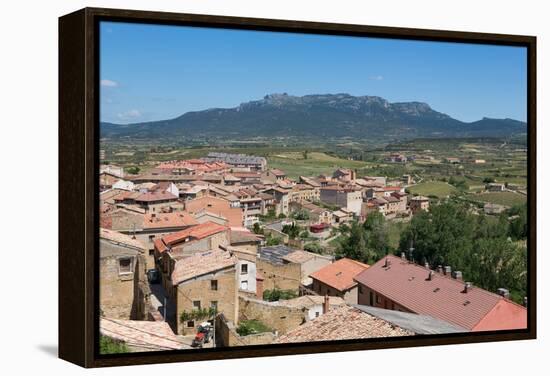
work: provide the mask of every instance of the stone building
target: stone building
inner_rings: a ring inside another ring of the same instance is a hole
[[[192,314],[210,309],[218,313],[222,313],[228,320],[237,323],[238,319],[238,290],[236,269],[237,259],[228,252],[220,250],[212,250],[181,259],[176,262],[171,277],[172,288],[171,293],[176,305],[176,318],[177,334],[189,335],[196,332],[196,327],[200,322],[214,319],[214,315],[208,315],[198,318]]]
[[[133,319],[140,320],[145,318],[150,293],[145,275],[145,246],[138,241],[129,236],[110,230],[101,228],[100,233],[100,259],[99,263],[100,291],[100,315],[117,319]]]

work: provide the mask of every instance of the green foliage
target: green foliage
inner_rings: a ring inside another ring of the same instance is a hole
[[[269,290],[265,290],[263,293],[263,300],[270,301],[277,301],[281,299],[285,300],[286,299],[292,299],[297,297],[298,296],[296,292],[292,290],[283,290],[276,288]]]
[[[527,204],[523,205],[519,205],[512,207],[509,211],[509,213],[512,218],[510,221],[508,232],[510,237],[515,240],[526,239],[528,230],[527,225]]]
[[[462,191],[466,191],[469,189],[469,185],[467,183],[465,179],[458,179],[453,176],[452,175],[449,179],[448,183],[452,185],[458,189]]]
[[[318,254],[322,254],[324,253],[324,249],[319,242],[312,242],[304,245],[304,250],[310,252]]]
[[[208,307],[210,308],[194,309],[189,312],[187,311],[183,311],[180,315],[180,322],[184,323],[191,320],[202,320],[209,319],[215,316],[216,314],[216,309],[213,307]]]
[[[258,320],[241,320],[236,330],[239,335],[242,336],[266,332],[270,332],[272,328],[270,328],[262,322]]]
[[[342,236],[336,254],[337,259],[345,257],[367,263],[371,263],[375,262],[388,253],[390,248],[389,243],[388,229],[385,219],[381,213],[376,212],[369,215],[362,225],[356,221],[352,222],[350,226],[341,226]]]
[[[267,246],[273,246],[278,245],[282,243],[282,239],[279,237],[273,236],[272,234],[268,234],[265,239],[266,245]]]
[[[299,220],[309,220],[310,218],[309,212],[306,210],[299,210],[295,212],[294,212],[292,216],[294,219]]]
[[[413,218],[408,228],[402,233],[400,241],[400,249],[406,251],[413,243],[415,260],[420,263],[427,262],[433,265],[451,265],[454,269],[463,271],[464,278],[485,289],[493,291],[500,287],[506,288],[513,292],[513,296],[524,296],[526,292],[526,250],[507,240],[510,230],[507,218],[504,214],[495,219],[484,215],[475,215],[468,211],[464,206],[450,202],[446,202],[436,205],[432,205],[429,212],[420,213]]]
[[[260,234],[260,235],[264,233],[264,232],[261,226],[257,221],[253,226],[253,232],[256,234]]]
[[[492,177],[486,177],[483,179],[483,183],[487,183],[486,184],[490,183],[494,183],[495,181],[496,180]]]
[[[297,224],[293,223],[289,225],[284,225],[282,229],[282,232],[288,235],[290,239],[294,239],[298,237],[300,233],[301,229],[301,227],[296,225]]]
[[[133,175],[138,175],[141,170],[140,168],[136,166],[131,166],[133,167],[128,167],[126,170],[126,172]]]
[[[125,343],[113,340],[109,337],[104,336],[100,336],[100,354],[115,354],[126,353],[130,352],[130,351]]]
[[[283,219],[287,217],[286,216],[284,213],[280,213],[278,217],[279,219]]]
[[[305,230],[303,231],[299,234],[299,237],[302,239],[307,239],[310,235],[309,231],[307,230]]]

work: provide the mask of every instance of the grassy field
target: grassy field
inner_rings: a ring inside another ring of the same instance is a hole
[[[498,204],[510,207],[515,205],[524,204],[526,201],[526,196],[524,195],[512,192],[488,192],[475,195],[471,195],[472,199],[479,201],[491,203]]]
[[[295,179],[301,175],[310,176],[316,176],[320,174],[332,174],[336,168],[342,168],[361,169],[369,166],[368,162],[355,161],[334,157],[322,152],[309,152],[306,160],[302,152],[285,152],[268,156],[268,164],[270,168],[277,168],[286,172],[287,176]]]
[[[442,198],[446,197],[452,193],[457,191],[457,189],[448,183],[436,181],[430,181],[422,183],[409,187],[409,189],[412,194],[416,194],[424,196],[437,196],[438,198]]]

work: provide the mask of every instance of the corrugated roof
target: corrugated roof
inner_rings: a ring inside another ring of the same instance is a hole
[[[288,255],[294,251],[293,249],[283,245],[275,245],[277,246],[263,247],[261,248],[259,254],[260,259],[276,265],[283,265],[283,258]]]

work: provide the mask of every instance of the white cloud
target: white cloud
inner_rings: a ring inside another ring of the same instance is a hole
[[[100,85],[104,87],[117,87],[118,85],[118,83],[114,81],[106,79],[102,79],[100,82]]]
[[[143,115],[142,114],[139,110],[135,109],[134,109],[121,113],[117,114],[117,117],[121,120],[127,121],[128,120],[134,120],[141,117]]]
[[[371,80],[380,81],[384,79],[385,78],[381,75],[377,75],[373,76],[370,76],[369,79]]]

